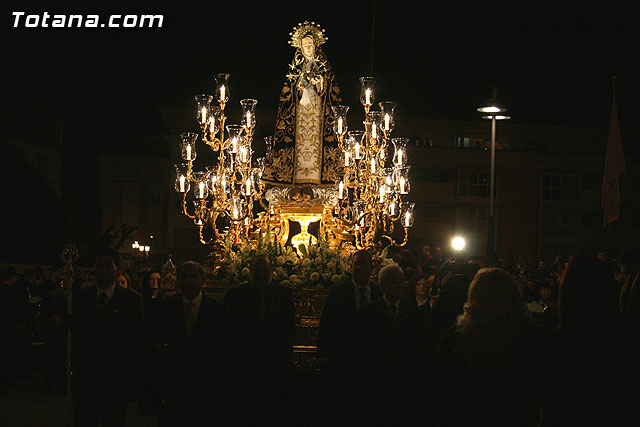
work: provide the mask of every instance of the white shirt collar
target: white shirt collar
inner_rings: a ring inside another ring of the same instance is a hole
[[[356,290],[357,291],[362,288],[366,289],[367,292],[370,292],[371,288],[371,284],[370,281],[366,281],[368,282],[363,286],[360,286],[357,284],[352,280],[352,282]]]
[[[190,300],[188,300],[183,294],[182,297],[183,305],[185,305],[188,303],[193,303],[195,307],[195,311],[198,312],[202,301],[202,297],[203,297],[202,291],[200,291],[200,292],[194,299]]]
[[[395,305],[396,309],[399,310],[400,300],[401,299],[399,299],[394,303],[389,302],[386,297],[386,296],[383,295],[384,300],[387,307],[391,305]]]
[[[97,287],[97,296],[98,296],[103,293],[105,293],[106,294],[109,301],[112,299],[115,292],[115,288],[116,286],[115,281],[109,288],[105,289],[103,289],[98,286]]]

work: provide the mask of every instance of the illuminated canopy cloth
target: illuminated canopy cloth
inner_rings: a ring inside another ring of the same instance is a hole
[[[273,147],[267,156],[263,179],[273,183],[296,184],[333,184],[341,172],[341,156],[333,130],[334,117],[330,106],[341,104],[340,89],[334,81],[334,75],[326,58],[320,47],[326,39],[321,29],[313,23],[306,22],[293,29],[291,44],[297,48],[280,95],[280,100],[273,140]],[[305,57],[302,48],[302,40],[309,37],[313,40],[315,49],[312,58]]]

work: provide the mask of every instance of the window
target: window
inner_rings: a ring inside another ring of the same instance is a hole
[[[488,217],[488,208],[463,206],[458,208],[456,211],[456,226],[457,230],[467,235],[483,236],[486,232],[487,221]]]
[[[489,174],[485,173],[465,172],[460,172],[460,177],[458,189],[458,196],[475,197],[489,197],[490,187],[489,183],[490,179]],[[497,196],[497,178],[494,184],[494,196]]]
[[[580,176],[571,174],[542,174],[541,181],[541,198],[543,201],[566,202],[576,202],[579,200],[580,182]]]
[[[461,148],[482,148],[484,147],[482,138],[463,137],[457,136],[455,138],[455,146]]]
[[[420,168],[411,171],[411,182],[418,181],[434,183],[455,183],[455,169],[424,169]]]
[[[577,238],[580,224],[580,216],[578,210],[554,209],[544,209],[541,213],[541,236],[548,237],[567,238],[572,239]]]

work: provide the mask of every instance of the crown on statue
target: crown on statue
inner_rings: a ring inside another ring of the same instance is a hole
[[[320,25],[313,22],[304,21],[293,28],[293,31],[289,34],[291,37],[289,44],[297,48],[302,48],[302,38],[309,36],[313,38],[316,47],[320,46],[329,39],[325,36],[325,30],[320,27]]]

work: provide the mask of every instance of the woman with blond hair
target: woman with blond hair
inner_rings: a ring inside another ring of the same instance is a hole
[[[438,425],[448,426],[457,425],[527,426],[537,424],[536,389],[532,370],[527,368],[533,365],[535,343],[533,339],[530,314],[514,278],[504,270],[497,268],[484,268],[478,271],[470,285],[463,313],[458,317],[457,324],[443,332],[436,364],[439,382],[435,416]]]

